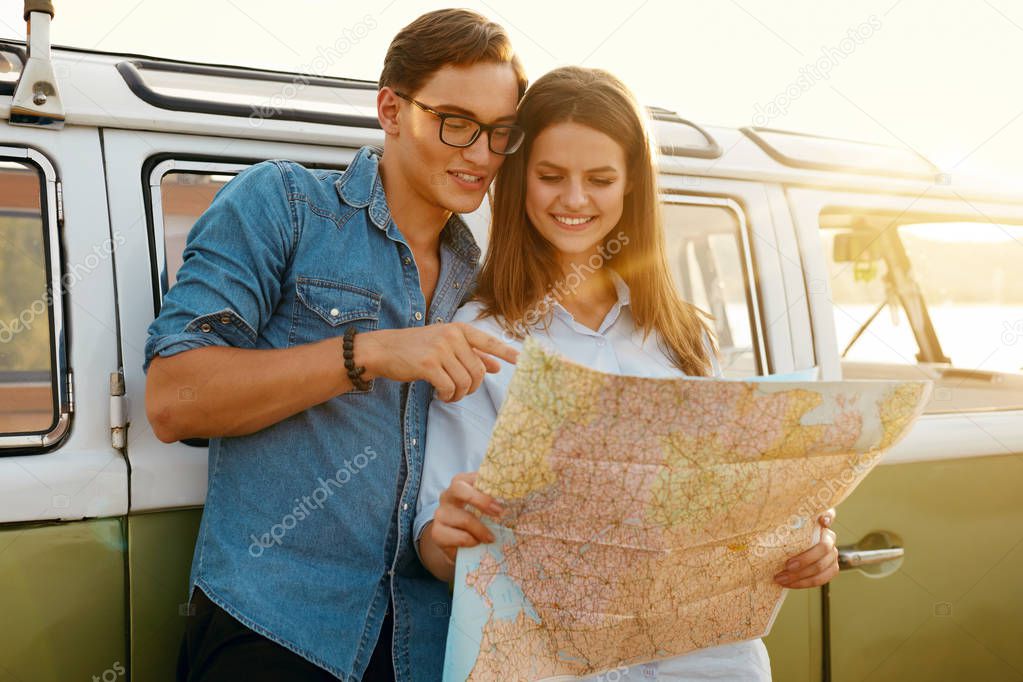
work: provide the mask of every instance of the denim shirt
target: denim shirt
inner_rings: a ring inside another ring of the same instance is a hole
[[[248,436],[210,438],[208,492],[189,580],[240,622],[345,680],[362,678],[390,601],[394,610],[393,660],[398,681],[440,679],[450,603],[449,587],[424,570],[412,545],[412,527],[421,477],[426,420],[433,389],[425,382],[400,383],[378,378],[366,389],[340,395]],[[361,331],[413,327],[450,320],[473,284],[480,252],[463,220],[453,215],[441,234],[439,277],[430,309],[426,310],[413,252],[392,220],[379,174],[379,150],[362,148],[346,172],[312,171],[287,161],[267,161],[248,168],[225,186],[189,233],[176,285],[166,294],[159,317],[148,327],[145,370],[153,358],[211,345],[253,349],[287,348],[341,335],[352,324]]]

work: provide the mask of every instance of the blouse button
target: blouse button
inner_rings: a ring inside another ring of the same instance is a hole
[[[340,310],[336,308],[332,308],[330,311],[330,315],[333,317],[338,317]]]
[[[405,257],[404,257],[403,261],[405,265],[410,265],[411,263],[411,259],[407,256]]]
[[[423,318],[423,316],[421,312],[417,311],[418,312],[415,312],[414,316],[417,321],[421,321]]]
[[[213,329],[209,323],[204,323],[200,326],[200,330],[203,332],[209,332]]]
[[[231,319],[230,317],[225,315],[220,317],[220,321],[221,323],[226,325],[231,323]]]

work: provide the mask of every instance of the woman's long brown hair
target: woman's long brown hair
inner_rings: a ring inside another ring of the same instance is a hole
[[[653,150],[642,112],[634,96],[620,80],[604,70],[564,66],[545,75],[530,87],[519,105],[518,122],[528,133],[521,151],[507,158],[496,180],[493,218],[489,234],[489,245],[474,297],[481,302],[484,316],[494,316],[508,334],[521,339],[538,318],[549,325],[551,300],[564,277],[553,246],[532,226],[525,212],[526,172],[533,141],[547,126],[572,121],[606,134],[626,151],[626,180],[630,184],[619,223],[604,241],[605,254],[615,253],[610,264],[629,287],[631,313],[645,340],[652,331],[657,331],[673,364],[690,376],[709,375],[710,358],[702,334],[711,334],[706,314],[678,297],[667,262],[657,192]]]

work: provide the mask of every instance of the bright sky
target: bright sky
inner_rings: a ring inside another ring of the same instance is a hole
[[[1023,150],[1023,88],[1018,87],[1019,65],[1023,63],[1023,5],[1012,0],[715,0],[621,0],[614,2],[530,0],[466,0],[461,3],[506,25],[532,79],[559,65],[576,64],[606,68],[620,76],[646,104],[668,107],[699,123],[738,126],[754,124],[906,146],[918,150],[956,178],[968,174],[994,175],[1023,189],[1023,170],[1017,158]],[[387,0],[359,3],[322,0],[175,0],[55,0],[57,14],[52,31],[54,43],[102,50],[316,73],[311,64],[334,50],[325,74],[376,80],[388,42],[398,30],[424,11],[452,5],[424,0]],[[0,0],[0,36],[24,38],[20,0]]]

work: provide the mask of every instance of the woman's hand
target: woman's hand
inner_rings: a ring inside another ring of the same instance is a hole
[[[786,588],[795,589],[815,587],[828,583],[839,573],[838,552],[836,545],[836,534],[830,527],[836,515],[836,510],[832,507],[818,517],[818,521],[823,528],[820,541],[810,549],[789,559],[783,571],[774,576],[774,581]]]
[[[478,473],[459,473],[454,476],[448,488],[441,493],[438,507],[431,522],[427,524],[420,539],[420,554],[426,567],[438,578],[444,580],[452,580],[456,553],[459,547],[472,547],[482,543],[492,543],[495,538],[489,529],[467,507],[472,506],[484,514],[496,517],[503,513],[503,508],[490,496],[476,489],[474,485]]]

